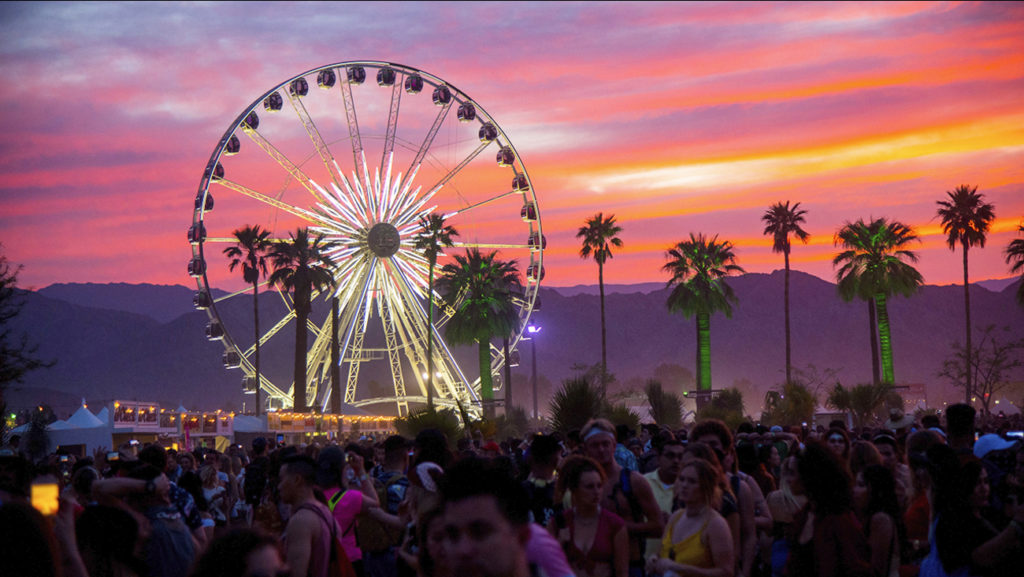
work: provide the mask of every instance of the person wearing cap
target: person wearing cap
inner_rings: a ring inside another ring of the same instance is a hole
[[[904,434],[915,422],[913,415],[906,415],[902,409],[894,407],[890,409],[889,418],[883,425],[884,428],[894,431],[899,435]]]
[[[481,446],[479,455],[486,458],[495,458],[501,455],[501,448],[499,444],[492,440],[485,443]]]
[[[1015,440],[1011,441],[1003,438],[996,434],[985,434],[980,437],[974,446],[974,454],[984,465],[988,474],[993,493],[996,498],[993,504],[997,509],[1001,509],[1002,502],[998,497],[997,488],[1001,488],[1007,479],[1007,475],[1014,470],[1016,456],[1011,452],[1019,447],[1020,443]]]

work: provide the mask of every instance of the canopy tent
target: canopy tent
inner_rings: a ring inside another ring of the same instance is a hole
[[[62,446],[83,445],[85,455],[89,455],[99,447],[112,447],[112,432],[109,423],[93,414],[88,410],[83,398],[83,405],[70,417],[64,421],[56,421],[47,426],[49,445],[48,451]],[[31,425],[27,423],[11,430],[12,434],[24,435]],[[105,417],[106,407],[100,413]]]

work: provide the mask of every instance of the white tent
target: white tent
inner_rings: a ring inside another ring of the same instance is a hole
[[[101,426],[105,424],[105,421],[101,420],[97,416],[92,414],[83,403],[83,404],[72,416],[68,418],[66,422],[69,427],[78,428],[91,428]]]
[[[64,424],[61,428],[55,429],[52,425],[49,429],[51,445],[55,448],[61,446],[84,445],[85,454],[90,456],[95,449],[102,447],[112,447],[112,432],[111,427],[106,421],[102,420],[88,410],[83,399],[83,404]]]
[[[86,407],[83,398],[83,405],[70,417],[64,421],[57,420],[46,427],[49,439],[49,451],[55,450],[61,446],[84,445],[85,454],[89,455],[96,449],[100,447],[112,447],[112,433],[110,425],[104,420],[91,413]],[[24,435],[31,425],[27,423],[12,430],[12,434]],[[101,414],[105,412],[105,407]]]
[[[1010,401],[1003,396],[998,402],[998,404],[993,403],[990,407],[990,409],[993,413],[997,413],[1001,412],[1005,415],[1016,415],[1022,411]]]

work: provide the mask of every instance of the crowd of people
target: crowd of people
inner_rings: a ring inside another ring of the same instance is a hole
[[[822,576],[931,577],[1019,575],[1024,564],[1024,451],[1011,430],[979,431],[972,407],[954,404],[943,416],[903,420],[890,429],[850,428],[837,421],[830,428],[741,426],[734,431],[717,419],[674,430],[649,423],[634,431],[599,418],[570,433],[535,434],[526,439],[447,438],[438,429],[423,430],[411,440],[398,435],[339,443],[278,446],[262,438],[222,453],[206,449],[177,452],[154,444],[81,458],[58,454],[33,464],[11,447],[0,453],[0,556],[4,575],[91,577],[123,576],[188,577],[517,577]],[[51,511],[39,504],[48,486],[59,499]]]

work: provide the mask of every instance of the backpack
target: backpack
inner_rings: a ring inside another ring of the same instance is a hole
[[[361,550],[365,552],[377,553],[384,552],[394,546],[401,545],[404,529],[390,526],[374,519],[364,516],[359,518],[356,528],[356,538]],[[381,508],[388,512],[388,490],[395,484],[406,480],[406,476],[399,473],[391,476],[386,483],[381,482],[380,478],[374,477],[374,486]]]
[[[626,497],[629,507],[632,520],[635,522],[645,518],[642,507],[632,488],[631,479],[631,471],[623,467],[620,472],[619,482],[613,485],[612,496],[612,500],[617,502],[616,497],[619,491]],[[646,538],[629,536],[631,540],[638,540],[641,555],[645,554],[646,544]]]
[[[256,458],[246,467],[245,472],[243,490],[246,504],[256,507],[260,505],[261,500],[268,481],[267,467],[269,463],[269,458],[260,456]]]
[[[341,538],[337,533],[337,524],[333,517],[325,516],[320,509],[310,505],[302,505],[296,509],[296,511],[305,509],[313,511],[329,528],[330,531],[332,547],[331,546],[328,568],[328,577],[358,577],[350,560],[347,555],[341,542]]]

